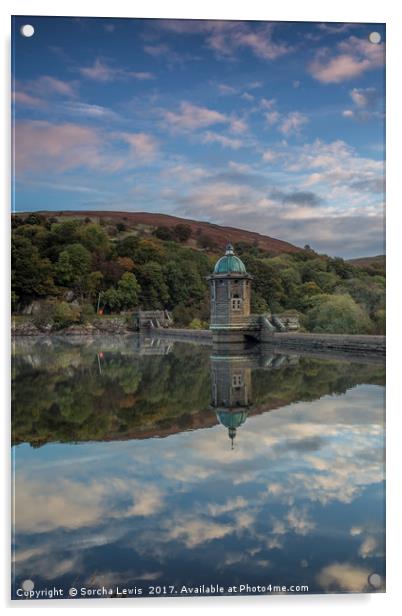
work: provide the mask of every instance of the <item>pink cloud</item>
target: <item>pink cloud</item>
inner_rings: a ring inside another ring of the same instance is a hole
[[[83,67],[79,69],[81,74],[86,77],[93,80],[103,82],[113,81],[116,77],[115,70],[111,67],[104,63],[98,58],[94,62],[93,66]]]
[[[284,117],[280,125],[279,129],[283,134],[287,136],[293,134],[299,134],[303,126],[309,121],[307,116],[299,112],[295,111],[296,112],[291,112]]]
[[[149,80],[154,78],[153,74],[149,72],[133,71],[129,71],[125,69],[108,65],[107,63],[99,58],[97,58],[92,66],[82,67],[78,71],[85,77],[95,81],[103,82],[103,83],[115,81],[121,79],[125,79],[132,78],[140,80]]]
[[[102,137],[95,129],[70,123],[65,123],[56,125],[43,121],[22,121],[15,124],[15,162],[17,175],[26,172],[39,170],[44,173],[59,172],[67,171],[81,167],[93,169],[100,169],[106,171],[114,171],[122,167],[124,161],[118,157],[105,154],[103,149],[104,141]]]
[[[228,118],[220,112],[203,107],[198,106],[188,102],[182,102],[180,106],[180,112],[165,111],[163,115],[166,122],[167,127],[173,129],[181,131],[196,130],[194,129],[204,128],[216,124],[228,122]]]
[[[118,137],[130,146],[131,155],[138,161],[143,162],[148,162],[154,160],[159,150],[159,142],[151,135],[144,133],[134,133],[123,132],[115,135]]]
[[[45,92],[48,94],[56,94],[69,97],[74,97],[76,93],[75,90],[75,86],[72,82],[68,82],[49,76],[42,76],[37,80],[35,84],[35,88],[39,91]]]
[[[74,98],[76,95],[76,83],[64,81],[47,75],[44,75],[34,80],[25,82],[17,82],[15,86],[15,90],[13,94],[13,99],[17,104],[32,108],[42,108],[48,106],[48,99],[60,97]]]
[[[13,99],[15,103],[32,108],[42,108],[46,106],[46,102],[38,97],[34,96],[22,91],[13,91]]]
[[[337,83],[357,77],[366,71],[374,69],[383,65],[384,61],[384,44],[373,44],[366,40],[352,36],[338,44],[339,54],[329,58],[326,50],[321,50],[310,65],[309,70],[314,78],[323,83]]]
[[[203,138],[203,143],[218,143],[223,147],[227,147],[236,150],[243,146],[241,139],[236,139],[219,134],[214,132],[208,131]]]

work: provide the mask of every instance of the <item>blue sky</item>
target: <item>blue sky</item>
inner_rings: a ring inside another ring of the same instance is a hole
[[[250,229],[300,245],[309,244],[320,252],[348,257],[383,253],[384,159],[384,25],[364,24],[108,19],[101,18],[15,17],[13,31],[15,134],[15,178],[14,207],[15,211],[85,209],[152,211]],[[36,29],[32,39],[20,36],[20,26],[30,22]],[[373,45],[368,38],[371,32],[380,32],[382,42]]]

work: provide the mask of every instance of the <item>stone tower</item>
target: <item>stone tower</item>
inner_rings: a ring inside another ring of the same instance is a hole
[[[235,438],[237,429],[244,423],[248,415],[248,411],[252,404],[251,395],[252,380],[251,377],[251,369],[252,361],[245,355],[233,355],[221,354],[217,355],[213,354],[210,358],[211,366],[211,384],[212,388],[211,397],[211,406],[215,411],[219,423],[227,428],[229,437],[233,448]]]
[[[210,288],[210,328],[214,334],[226,333],[225,338],[232,333],[232,339],[236,338],[236,334],[248,327],[250,314],[251,282],[252,276],[247,273],[244,263],[234,253],[233,246],[228,243],[225,255],[218,260],[212,274],[208,277]],[[240,335],[239,340],[244,339]]]

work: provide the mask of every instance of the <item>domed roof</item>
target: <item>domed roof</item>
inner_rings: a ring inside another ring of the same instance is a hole
[[[248,414],[247,410],[243,409],[236,411],[231,411],[227,409],[219,409],[216,413],[218,419],[220,423],[224,426],[228,428],[237,428],[243,424],[247,418]]]
[[[231,244],[227,244],[225,256],[221,257],[217,262],[214,269],[214,274],[240,273],[247,273],[246,269],[244,264],[239,257],[235,256],[234,253],[233,247]]]

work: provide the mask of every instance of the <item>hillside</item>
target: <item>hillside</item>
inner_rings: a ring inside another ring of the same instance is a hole
[[[375,255],[377,256],[355,258],[353,259],[349,259],[347,262],[354,266],[362,269],[371,273],[378,273],[381,275],[385,276],[386,263],[386,259],[385,255]]]
[[[136,212],[90,211],[40,211],[39,214],[47,218],[56,218],[60,223],[64,218],[83,219],[89,218],[91,221],[99,224],[101,220],[105,223],[123,224],[131,228],[136,228],[142,232],[160,227],[174,228],[177,224],[184,224],[190,227],[192,238],[197,238],[201,235],[206,236],[216,248],[223,249],[229,241],[233,243],[244,242],[257,245],[262,250],[276,254],[297,252],[302,249],[284,241],[257,233],[237,228],[223,226],[201,221],[196,221],[158,213]],[[25,212],[16,216],[27,216]],[[194,239],[188,244],[196,243]]]
[[[253,314],[294,310],[300,314],[302,325],[306,331],[325,333],[382,334],[385,326],[385,279],[381,263],[362,266],[316,253],[307,247],[302,249],[283,241],[247,231],[158,214],[95,212],[69,212],[24,213],[12,217],[12,309],[16,316],[31,316],[34,324],[40,331],[59,330],[78,323],[91,323],[100,316],[128,314],[140,307],[144,310],[170,310],[176,327],[208,328],[210,305],[207,279],[228,241],[232,241],[235,250],[252,276],[251,310]]]

